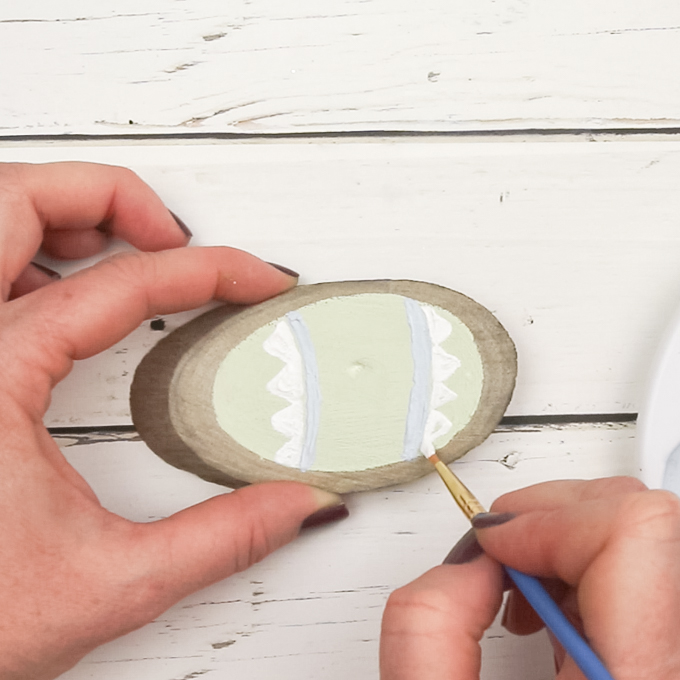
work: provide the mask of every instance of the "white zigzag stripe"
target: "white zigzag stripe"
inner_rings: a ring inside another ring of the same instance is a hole
[[[452,331],[452,326],[448,321],[436,313],[433,307],[425,304],[420,304],[426,318],[432,343],[432,388],[430,400],[430,409],[426,423],[420,450],[426,457],[435,454],[434,441],[449,432],[452,426],[451,421],[437,409],[457,398],[457,394],[443,383],[460,367],[461,363],[459,359],[443,350],[440,345],[448,338]]]
[[[275,454],[275,462],[286,466],[298,468],[300,464],[304,433],[305,399],[305,387],[302,360],[295,338],[287,321],[283,319],[277,323],[271,336],[262,345],[266,352],[284,362],[282,370],[268,382],[267,389],[270,393],[286,400],[291,404],[271,417],[272,428],[289,439]]]

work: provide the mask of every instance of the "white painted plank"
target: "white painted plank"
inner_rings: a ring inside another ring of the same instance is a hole
[[[147,627],[96,650],[65,676],[65,680],[115,680],[139,678],[158,680],[237,677],[246,680],[266,677],[293,678],[298,680],[376,678],[380,618],[388,593],[440,562],[468,526],[435,474],[414,483],[349,497],[350,518],[336,525],[312,530],[251,569],[184,600]],[[636,473],[633,424],[506,429],[493,434],[488,441],[453,466],[486,505],[502,493],[547,479],[584,478]],[[165,465],[139,441],[74,445],[77,440],[59,439],[66,457],[92,485],[105,507],[135,521],[155,520],[224,490]],[[496,623],[485,637],[483,680],[545,680],[552,676],[552,657],[542,633],[527,639],[510,636]]]
[[[377,130],[440,130],[680,126],[680,90],[672,64],[680,62],[680,6],[673,0],[603,2],[544,0],[482,0],[475,2],[380,0],[276,1],[165,0],[104,2],[27,0],[0,5],[0,57],[5,66],[0,77],[0,130],[1,134],[173,132],[213,132],[260,133]]]
[[[303,283],[360,278],[410,278],[435,282],[463,292],[491,309],[506,327],[519,349],[519,380],[508,414],[603,413],[636,411],[657,340],[680,297],[680,191],[680,143],[452,143],[420,141],[371,143],[229,143],[209,145],[0,148],[0,160],[75,158],[121,163],[134,167],[190,225],[199,244],[229,244],[300,270]],[[128,387],[136,364],[161,334],[146,324],[109,352],[82,363],[57,390],[47,421],[52,426],[129,424]],[[167,332],[187,318],[167,318]]]

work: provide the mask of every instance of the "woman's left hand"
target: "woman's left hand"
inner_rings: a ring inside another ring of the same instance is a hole
[[[69,668],[94,647],[141,626],[190,593],[249,566],[296,536],[303,520],[319,510],[342,503],[339,497],[296,483],[262,484],[218,496],[166,519],[148,524],[135,524],[103,509],[87,483],[68,463],[42,423],[53,387],[68,374],[74,361],[104,351],[149,317],[197,307],[213,299],[252,304],[295,286],[296,280],[250,254],[230,248],[183,248],[189,239],[155,193],[134,174],[122,168],[76,163],[44,165],[0,165],[0,365],[0,470],[0,677],[4,679],[51,679]],[[40,247],[59,258],[80,258],[101,251],[110,235],[123,238],[144,252],[114,256],[59,282],[30,261]]]

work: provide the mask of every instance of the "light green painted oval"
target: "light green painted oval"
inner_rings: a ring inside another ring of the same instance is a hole
[[[402,458],[403,438],[413,374],[409,328],[402,297],[397,295],[366,293],[322,300],[297,310],[307,325],[315,350],[321,395],[321,412],[315,459],[311,471],[359,471],[399,462]],[[288,406],[289,402],[270,393],[266,386],[283,368],[283,362],[267,353],[262,346],[281,319],[276,319],[257,330],[227,354],[217,372],[213,388],[213,402],[218,423],[230,436],[247,449],[266,459],[275,460],[276,452],[288,439],[271,427],[271,416]],[[452,333],[440,346],[458,358],[462,364],[445,383],[458,397],[438,409],[453,423],[450,431],[434,442],[439,449],[468,423],[479,403],[483,379],[481,359],[470,330],[448,311],[434,306],[435,311],[452,325]]]

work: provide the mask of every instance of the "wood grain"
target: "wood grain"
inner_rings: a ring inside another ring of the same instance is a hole
[[[143,677],[147,680],[238,677],[247,680],[265,677],[295,677],[301,680],[344,680],[349,675],[368,680],[377,679],[377,649],[381,614],[390,592],[439,563],[469,526],[435,473],[407,485],[354,495],[348,499],[351,515],[342,523],[308,531],[289,546],[246,571],[185,599],[145,628],[98,649],[65,675],[64,680],[114,680]],[[502,493],[545,480],[635,473],[634,424],[605,423],[501,428],[452,467],[487,507]],[[134,521],[154,521],[226,490],[167,465],[140,442],[101,442],[97,432],[90,438],[59,438],[65,456],[90,483],[105,507]],[[483,639],[484,659],[482,680],[546,680],[553,672],[552,655],[545,637],[520,638],[508,634],[497,621]]]
[[[602,3],[545,0],[481,0],[475,3],[337,0],[282,3],[275,0],[167,0],[99,2],[28,0],[0,5],[0,139],[0,160],[91,160],[132,166],[194,230],[196,244],[231,244],[302,271],[302,283],[355,278],[410,278],[431,281],[466,293],[494,311],[518,345],[521,372],[509,413],[530,424],[500,430],[453,466],[486,505],[503,492],[552,478],[584,478],[637,472],[633,423],[546,425],[530,421],[637,411],[658,337],[680,302],[680,191],[680,93],[674,67],[680,55],[680,5],[672,0]],[[351,518],[339,525],[316,529],[253,568],[188,598],[146,627],[97,650],[64,676],[67,680],[189,680],[193,678],[377,678],[378,624],[388,593],[439,562],[467,527],[438,479],[432,474],[411,484],[351,496]],[[130,423],[128,394],[134,368],[154,344],[197,314],[190,312],[147,323],[103,355],[77,364],[72,374],[56,388],[46,424],[75,430],[59,440],[65,455],[92,485],[105,507],[137,522],[156,520],[226,490],[167,465],[130,433],[109,428]],[[553,676],[552,655],[543,637],[513,638],[496,622],[484,639],[483,680],[542,680]],[[347,132],[448,132],[458,136],[352,138]],[[117,141],[104,147],[68,135],[112,135]],[[333,134],[328,139],[272,140],[270,135]],[[219,135],[254,136],[246,143],[219,143]],[[205,137],[205,144],[188,144],[177,136]],[[621,130],[614,136],[587,134],[587,130]],[[158,135],[146,145],[122,141]],[[519,129],[529,135],[497,137]],[[72,266],[51,262],[67,275]]]
[[[376,142],[228,143],[207,145],[0,147],[0,159],[49,160],[69,158],[126,164],[138,171],[195,232],[197,245],[230,244],[302,272],[302,283],[347,279],[402,278],[430,281],[464,293],[487,307],[498,317],[517,345],[520,369],[509,415],[533,415],[635,412],[643,396],[644,385],[658,340],[680,301],[680,234],[678,230],[680,146],[677,142],[614,142],[456,143],[433,140]],[[166,330],[154,331],[147,323],[107,353],[79,364],[57,390],[47,421],[50,426],[129,425],[129,386],[135,366],[155,342],[192,316],[165,317]],[[62,263],[48,262],[54,269],[73,270]]]
[[[437,453],[446,464],[459,458],[486,439],[500,421],[510,400],[517,371],[516,350],[506,331],[486,309],[466,296],[439,286],[413,281],[343,281],[299,287],[274,299],[241,311],[229,306],[214,310],[179,329],[157,345],[145,358],[137,369],[131,391],[131,406],[134,425],[147,444],[168,463],[212,481],[234,487],[249,483],[284,479],[302,482],[338,493],[362,491],[400,484],[431,473],[430,464],[422,457],[357,472],[304,471],[265,459],[238,442],[218,424],[213,403],[213,386],[218,369],[227,354],[259,328],[291,311],[329,298],[367,293],[400,295],[447,310],[462,322],[471,332],[481,359],[483,382],[479,403],[468,423]]]
[[[85,5],[78,0],[65,0],[57,5],[41,2],[3,3],[0,9],[0,57],[13,68],[3,69],[0,133],[7,135],[44,134],[217,133],[258,134],[342,131],[450,131],[526,129],[679,127],[680,123],[680,91],[672,64],[680,62],[680,9],[674,0],[653,0],[644,4],[514,0],[483,0],[473,5],[436,0],[413,3],[384,0],[331,0],[327,2],[259,0],[225,3],[212,0],[149,2],[142,8],[131,0]]]

